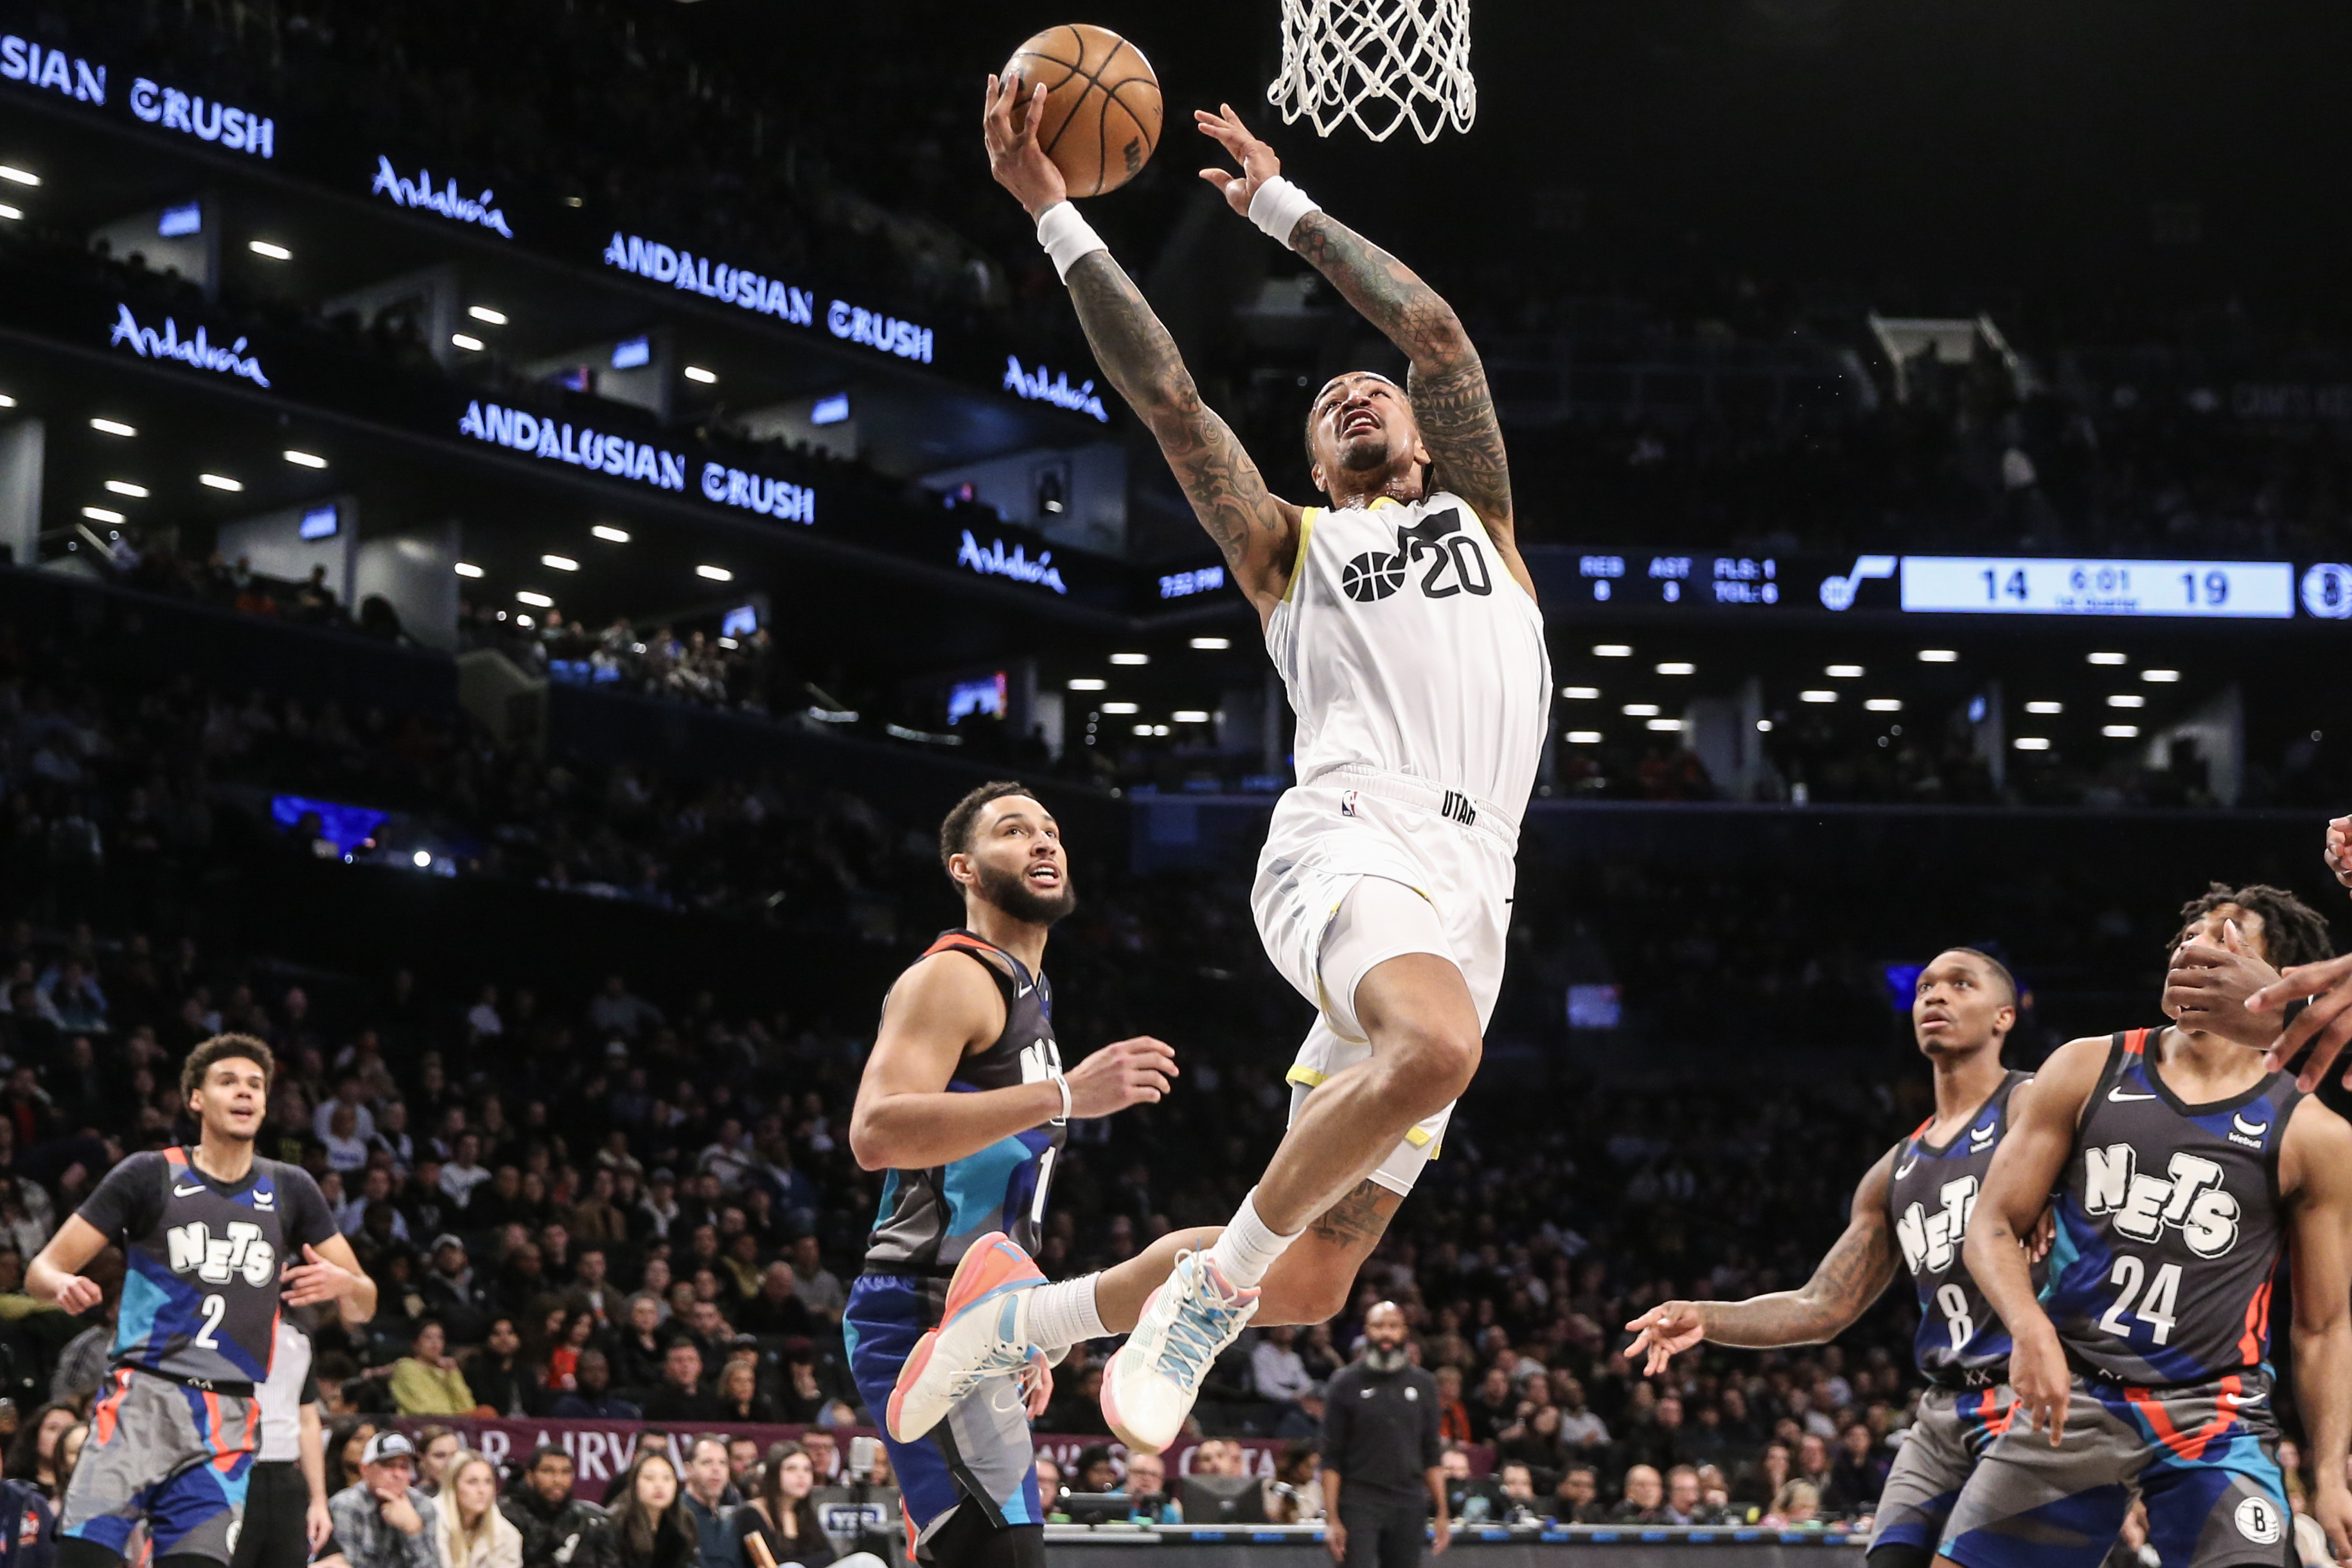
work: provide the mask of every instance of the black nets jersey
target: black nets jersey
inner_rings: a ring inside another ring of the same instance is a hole
[[[281,1264],[339,1232],[314,1179],[299,1167],[257,1156],[242,1183],[223,1185],[194,1167],[185,1148],[133,1154],[113,1167],[78,1212],[80,1218],[125,1249],[127,1266],[113,1349],[114,1362],[192,1384],[226,1390],[261,1383],[271,1366],[279,1310]]]
[[[1940,1148],[1925,1141],[1932,1118],[1896,1148],[1889,1191],[1892,1225],[1905,1268],[1915,1284],[1920,1317],[1914,1345],[1917,1366],[1932,1383],[1952,1388],[1977,1388],[1999,1383],[2005,1375],[2011,1339],[1960,1260],[1967,1226],[2008,1121],[2010,1097],[2031,1075],[2012,1070],[1961,1131]]]
[[[2189,1106],[2174,1095],[2146,1054],[2155,1031],[2141,1030],[2116,1034],[2105,1069],[2084,1114],[2056,1204],[2057,1225],[2043,1301],[2071,1362],[2113,1381],[2136,1386],[2198,1384],[2265,1366],[2273,1277],[2286,1235],[2278,1186],[2278,1155],[2290,1118],[2304,1097],[2290,1074],[2274,1071],[2227,1101]]]

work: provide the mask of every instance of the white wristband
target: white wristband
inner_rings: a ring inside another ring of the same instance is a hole
[[[1254,194],[1247,215],[1255,225],[1277,242],[1288,247],[1292,235],[1300,220],[1308,214],[1322,209],[1297,185],[1279,174],[1265,182]]]
[[[1060,1091],[1062,1108],[1060,1115],[1049,1119],[1049,1124],[1058,1126],[1066,1124],[1070,1117],[1073,1103],[1072,1093],[1066,1077],[1060,1071],[1052,1071],[1049,1079]]]
[[[1037,220],[1038,239],[1056,267],[1057,275],[1066,280],[1068,271],[1081,257],[1094,251],[1108,249],[1107,246],[1078,213],[1073,203],[1066,200],[1047,209]]]

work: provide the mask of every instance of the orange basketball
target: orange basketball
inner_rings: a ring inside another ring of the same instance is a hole
[[[1118,35],[1094,25],[1076,24],[1050,27],[1028,39],[1006,63],[1003,75],[1020,77],[1024,104],[1040,83],[1048,89],[1039,127],[1040,145],[1060,170],[1072,197],[1094,196],[1116,189],[1139,173],[1157,145],[1162,124],[1162,100],[1156,75],[1139,50]]]

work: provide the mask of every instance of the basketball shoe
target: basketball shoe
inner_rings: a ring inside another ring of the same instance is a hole
[[[938,1425],[960,1401],[987,1380],[1001,1375],[1027,1376],[1034,1353],[1027,1339],[1027,1307],[1033,1290],[1047,1281],[1025,1250],[999,1231],[972,1243],[953,1274],[939,1327],[923,1333],[908,1355],[887,1402],[887,1427],[893,1439],[912,1442]]]
[[[1105,1367],[1100,1405],[1111,1430],[1133,1450],[1162,1452],[1178,1436],[1196,1400],[1202,1377],[1223,1352],[1233,1344],[1256,1311],[1260,1291],[1232,1286],[1204,1251],[1181,1252],[1170,1277],[1147,1301],[1135,1330]]]

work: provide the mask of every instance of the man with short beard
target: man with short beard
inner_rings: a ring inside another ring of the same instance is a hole
[[[942,1324],[967,1312],[992,1315],[1008,1290],[1045,1282],[1030,1260],[1070,1117],[1095,1118],[1163,1097],[1176,1071],[1171,1048],[1153,1039],[1127,1040],[1101,1049],[1064,1075],[1042,961],[1049,928],[1076,904],[1056,821],[1025,786],[998,781],[973,789],[947,814],[940,834],[942,866],[964,901],[965,925],[942,934],[892,988],[856,1097],[849,1141],[862,1168],[889,1173],[863,1271],[851,1291],[843,1322],[854,1377],[870,1411],[888,1414],[887,1440],[918,1560],[957,1567],[1043,1568],[1043,1518],[1027,1421],[1044,1411],[1052,1388],[1046,1358],[1025,1339],[976,1363],[938,1391],[937,1407],[910,1430],[901,1424],[900,1374],[929,1360]]]

